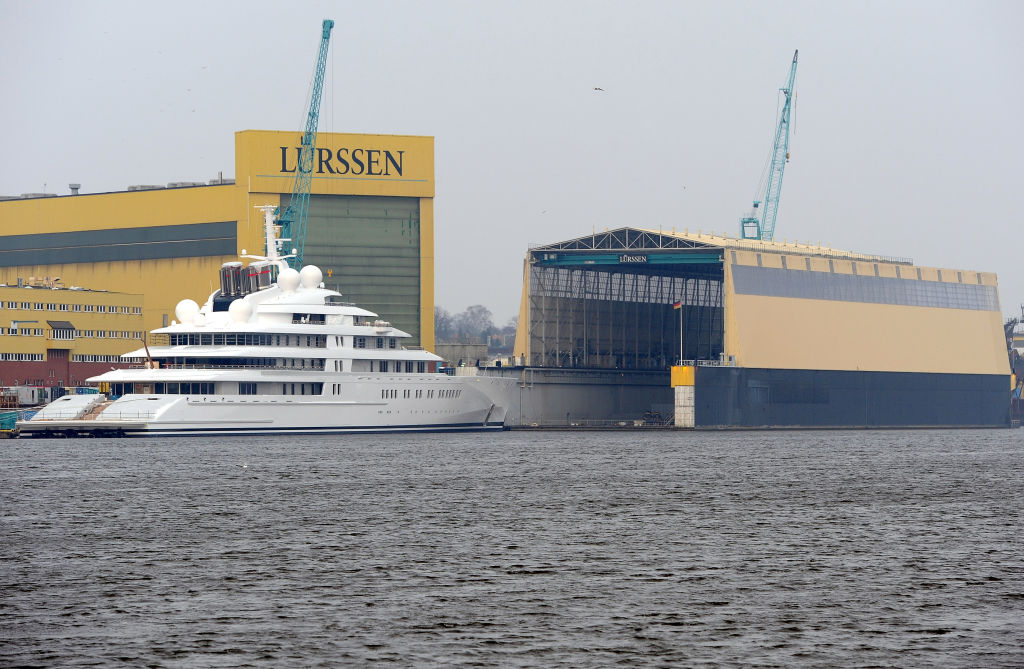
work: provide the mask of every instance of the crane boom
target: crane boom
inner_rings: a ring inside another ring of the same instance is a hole
[[[757,210],[762,202],[754,201],[752,214],[741,220],[741,237],[751,239],[772,240],[780,201],[782,181],[785,166],[789,158],[789,135],[793,93],[798,57],[798,49],[794,54],[786,87],[780,89],[785,98],[776,131],[764,200],[764,205],[759,222],[757,218]]]
[[[302,266],[311,182],[315,158],[319,115],[330,35],[334,25],[334,20],[325,19],[322,24],[322,33],[306,124],[299,151],[296,168],[296,177],[288,206],[279,218],[282,238],[291,240],[296,253],[288,260],[296,270]]]

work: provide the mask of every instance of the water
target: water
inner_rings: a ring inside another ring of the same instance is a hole
[[[502,434],[155,440],[21,440],[0,442],[0,666],[306,667],[373,664],[571,667],[606,666],[1021,666],[1024,662],[1024,430],[973,431],[660,433],[516,432]]]

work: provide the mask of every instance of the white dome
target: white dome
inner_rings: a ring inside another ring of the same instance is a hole
[[[205,326],[206,322],[206,316],[201,312],[197,312],[194,317],[192,324],[197,327]]]
[[[175,306],[175,314],[179,322],[183,324],[191,324],[199,312],[199,306],[193,299],[183,299]]]
[[[289,267],[281,270],[279,274],[277,282],[279,287],[286,293],[294,292],[299,285],[300,281],[300,274],[294,269]]]
[[[240,323],[244,323],[249,321],[252,315],[253,311],[252,305],[248,301],[243,298],[239,298],[232,301],[229,305],[228,311],[231,319],[235,322]]]
[[[315,288],[320,284],[323,278],[323,273],[316,265],[305,265],[300,272],[300,279],[302,287],[307,288]]]

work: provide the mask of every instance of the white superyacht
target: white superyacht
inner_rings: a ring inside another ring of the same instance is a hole
[[[100,383],[101,394],[64,396],[43,408],[31,420],[18,423],[22,436],[126,436],[304,434],[368,432],[490,430],[503,428],[513,383],[505,379],[482,376],[451,376],[440,371],[441,358],[420,348],[402,345],[410,336],[371,312],[342,301],[339,292],[323,288],[321,270],[309,264],[298,271],[289,267],[280,253],[271,209],[266,209],[267,255],[252,263],[244,268],[240,262],[226,263],[221,269],[221,286],[202,307],[187,298],[178,303],[172,325],[152,331],[168,337],[167,346],[145,347],[122,356],[135,364],[130,368],[111,371],[88,380]]]

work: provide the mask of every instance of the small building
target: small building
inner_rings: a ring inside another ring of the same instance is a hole
[[[85,385],[88,378],[114,368],[124,367],[127,363],[120,358],[121,354],[137,349],[146,335],[143,323],[143,296],[139,294],[92,290],[62,285],[58,279],[28,277],[12,285],[0,284],[0,386],[68,387]]]

